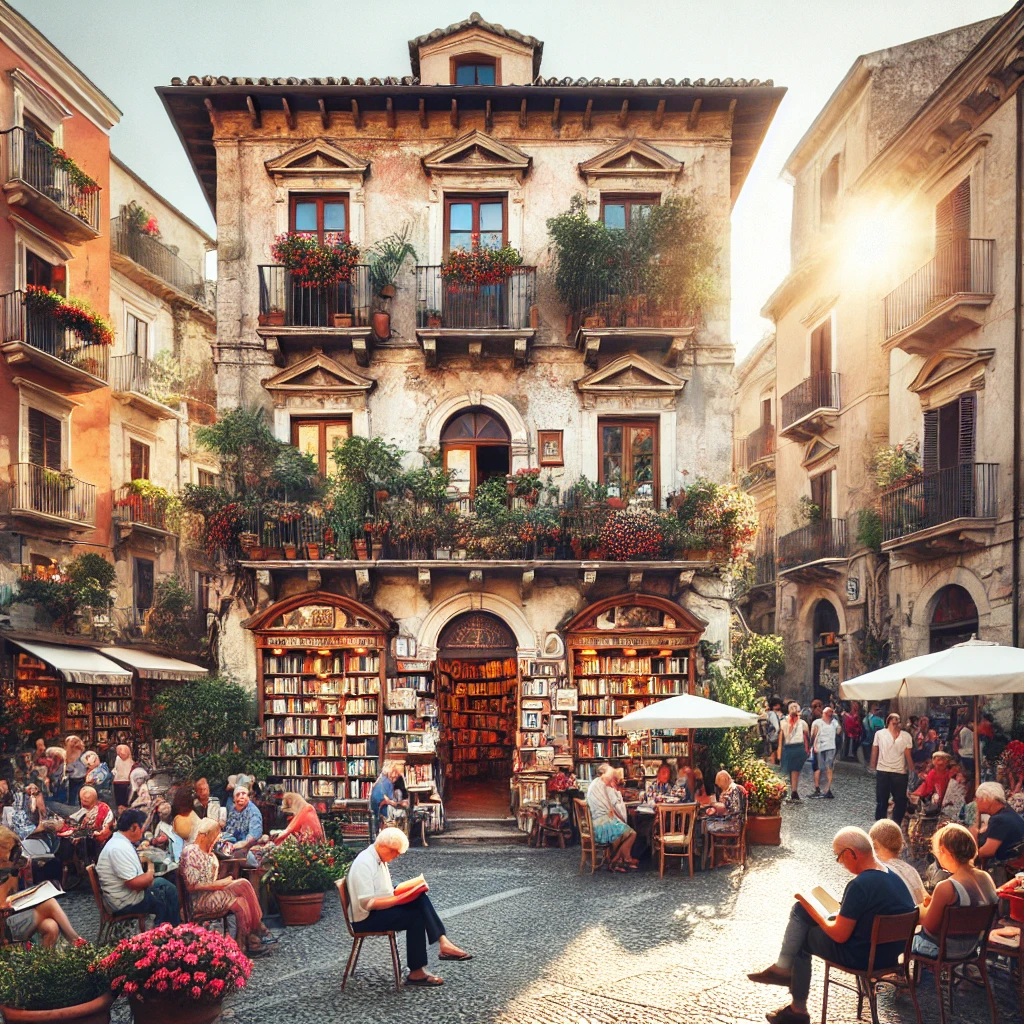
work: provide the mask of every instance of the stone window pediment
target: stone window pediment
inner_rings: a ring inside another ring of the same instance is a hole
[[[369,171],[370,163],[323,139],[317,138],[292,149],[265,163],[266,170],[276,184],[295,183],[301,179],[301,183],[314,178],[320,181],[335,179],[344,187],[360,187]]]
[[[516,176],[520,180],[530,169],[533,159],[518,148],[495,139],[479,131],[473,131],[422,157],[423,166],[429,176],[448,173],[484,175],[502,172]]]
[[[581,176],[590,183],[602,178],[632,178],[639,177],[672,179],[683,170],[683,163],[641,139],[633,138],[624,141],[579,164],[578,169]]]
[[[635,354],[627,354],[613,360],[605,366],[587,375],[576,382],[576,388],[583,395],[632,394],[674,397],[682,391],[686,383],[685,379]]]
[[[815,436],[806,446],[802,460],[802,466],[809,467],[818,464],[836,452],[839,446],[828,441],[820,436]]]
[[[972,350],[951,348],[936,354],[923,365],[912,383],[908,386],[908,390],[918,394],[923,407],[937,406],[951,400],[961,393],[982,389],[985,382],[985,368],[995,353],[995,349],[984,349]]]
[[[282,370],[265,381],[263,385],[278,405],[292,396],[358,398],[365,402],[365,396],[375,387],[376,381],[353,372],[322,352],[315,352],[309,356]]]

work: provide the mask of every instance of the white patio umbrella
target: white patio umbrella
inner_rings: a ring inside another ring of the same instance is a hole
[[[974,697],[975,779],[976,786],[980,778],[980,744],[978,737],[978,696],[1024,692],[1024,649],[1000,645],[974,638],[945,650],[913,658],[855,677],[840,684],[840,694],[842,698],[872,701],[904,697]]]
[[[631,732],[658,730],[747,727],[757,725],[758,721],[757,715],[694,694],[681,694],[657,702],[632,712],[619,719],[616,724],[621,725]]]

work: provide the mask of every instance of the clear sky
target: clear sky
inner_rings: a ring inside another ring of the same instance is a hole
[[[705,0],[386,0],[10,0],[115,102],[124,116],[112,134],[112,150],[152,186],[213,234],[216,227],[183,151],[153,88],[191,74],[262,76],[380,76],[409,74],[407,40],[465,18],[476,7],[484,18],[544,40],[544,75],[634,78],[769,78],[789,88],[734,211],[732,237],[733,337],[741,354],[758,341],[767,325],[758,310],[787,271],[791,189],[778,178],[784,160],[858,55],[1005,12],[1009,0]]]

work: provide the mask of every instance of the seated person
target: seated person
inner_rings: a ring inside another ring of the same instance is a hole
[[[87,751],[81,756],[86,768],[85,783],[98,791],[110,789],[112,784],[112,774],[110,768],[103,762],[95,751]]]
[[[395,783],[401,774],[401,766],[394,762],[386,762],[372,789],[369,800],[371,812],[379,827],[383,827],[384,823],[394,820],[403,806],[403,802],[397,796],[395,790]]]
[[[211,796],[210,784],[206,778],[201,778],[196,781],[194,789],[195,797],[193,807],[199,818],[213,817],[219,820],[220,802]]]
[[[247,855],[247,863],[252,867],[258,866],[258,862],[252,850],[264,838],[262,813],[258,807],[252,802],[247,788],[236,783],[233,787],[233,804],[228,813],[223,835],[233,846],[232,855],[237,856]]]
[[[966,801],[966,795],[970,785],[964,774],[962,767],[955,759],[951,761],[950,775],[942,802],[940,815],[951,820],[959,821]]]
[[[134,763],[131,748],[127,744],[121,743],[116,746],[116,755],[113,768],[112,779],[114,801],[120,811],[129,805],[132,790],[131,779]]]
[[[996,888],[988,872],[971,866],[978,853],[977,843],[969,831],[958,823],[947,823],[936,832],[932,841],[933,852],[940,865],[950,876],[937,883],[921,920],[921,930],[914,940],[913,951],[932,958],[937,957],[939,937],[946,908],[991,905],[998,900]],[[969,955],[977,943],[977,937],[947,939],[946,950],[947,956],[960,957]]]
[[[733,780],[729,772],[722,770],[716,776],[715,783],[720,792],[719,799],[708,807],[707,813],[706,828],[709,832],[732,834],[738,834],[741,829],[743,814],[743,799],[745,795],[743,788]]]
[[[73,840],[79,848],[79,854],[87,864],[93,862],[101,849],[111,836],[114,824],[114,815],[108,805],[99,799],[96,789],[87,785],[82,787],[79,793],[79,801],[84,812],[73,815],[79,835]]]
[[[953,771],[953,760],[951,756],[943,751],[936,751],[931,758],[931,768],[921,774],[922,782],[908,797],[910,803],[916,807],[922,800],[929,802],[934,813],[939,813],[944,799],[947,787],[952,777]]]
[[[179,869],[186,889],[191,896],[191,912],[206,915],[217,915],[229,912],[234,914],[237,922],[236,940],[242,951],[251,954],[261,952],[263,945],[277,941],[262,921],[262,911],[259,899],[250,881],[246,879],[218,878],[220,862],[212,850],[220,835],[220,824],[215,818],[205,818],[200,823],[196,841],[183,850],[179,864]]]
[[[981,858],[994,861],[1005,874],[1005,863],[1022,855],[1021,847],[1024,843],[1024,819],[1007,805],[1005,791],[1002,785],[996,782],[985,782],[979,786],[976,792],[977,816],[990,815],[987,824],[980,829],[976,824],[969,830],[977,841]]]
[[[670,765],[664,762],[659,767],[654,780],[647,785],[645,793],[645,803],[654,804],[664,802],[691,802],[691,795],[686,782],[686,777],[681,770],[674,785],[671,779],[672,771]]]
[[[689,793],[695,794],[696,790],[696,782],[697,776],[702,776],[699,770],[694,770],[691,766],[689,760],[685,758],[682,758],[677,760],[677,782],[681,779],[685,784]]]
[[[888,869],[898,875],[905,883],[916,905],[920,906],[924,903],[927,894],[919,872],[908,862],[902,859],[901,855],[904,845],[902,828],[893,820],[887,818],[876,821],[868,833],[872,843],[876,859]]]
[[[291,818],[286,828],[272,840],[277,846],[293,835],[297,840],[308,842],[313,841],[322,842],[325,838],[324,830],[315,808],[298,793],[290,792],[284,794],[281,806],[282,813]]]
[[[170,825],[173,818],[173,813],[170,803],[164,799],[158,798],[152,800],[148,811],[143,808],[134,808],[142,811],[145,816],[143,828],[144,833],[156,835],[158,826],[162,823]],[[154,841],[153,845],[159,845]]]
[[[193,843],[197,835],[200,819],[193,806],[195,798],[194,790],[190,784],[184,783],[173,792],[171,799],[171,804],[174,815],[173,820],[173,828],[176,835],[183,839],[186,845]]]
[[[100,853],[95,867],[105,906],[114,915],[137,913],[154,914],[157,926],[166,923],[177,926],[180,922],[177,887],[167,879],[155,878],[153,865],[141,859],[136,849],[143,838],[144,815],[140,810],[126,809],[118,818],[117,829]]]
[[[145,768],[139,766],[132,769],[130,777],[130,792],[128,806],[148,813],[152,800],[148,785],[149,775]]]
[[[440,960],[471,960],[471,955],[458,948],[447,938],[445,928],[424,889],[414,889],[403,895],[395,895],[388,865],[408,850],[408,839],[400,829],[388,827],[381,830],[374,843],[356,856],[349,869],[346,880],[352,927],[355,932],[406,931],[406,959],[409,970],[407,984],[422,986],[435,986],[443,984],[442,979],[426,972],[428,944],[438,943]]]
[[[812,973],[811,956],[816,955],[845,966],[866,970],[874,921],[878,915],[895,915],[915,911],[914,902],[903,880],[877,862],[868,834],[856,827],[846,827],[837,832],[832,845],[836,860],[855,876],[847,885],[836,917],[824,918],[812,904],[799,898],[790,913],[779,956],[775,964],[748,977],[755,982],[790,987],[792,1002],[767,1016],[769,1024],[809,1024],[807,1001]],[[882,966],[895,965],[904,949],[902,942],[877,947],[875,965]]]
[[[40,933],[43,946],[53,947],[62,933],[71,944],[80,939],[55,897],[31,908],[8,915],[3,919],[3,928],[7,942],[29,942],[34,934]],[[19,887],[19,872],[24,863],[19,837],[7,828],[0,826],[0,909],[6,908],[10,897],[16,893]]]
[[[700,769],[696,769],[692,771],[693,780],[691,786],[691,790],[694,800],[703,805],[707,805],[714,802],[714,798],[707,794],[704,783],[703,775]]]
[[[625,805],[618,787],[621,771],[606,763],[597,768],[598,775],[590,783],[587,790],[586,800],[590,813],[596,842],[610,845],[609,871],[625,872],[628,868],[636,870],[638,862],[630,856],[637,833],[628,825]]]

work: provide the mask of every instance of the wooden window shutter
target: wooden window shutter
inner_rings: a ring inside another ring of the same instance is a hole
[[[977,398],[976,393],[970,392],[960,396],[959,405],[958,463],[963,464],[974,463],[975,457]]]
[[[29,463],[58,471],[62,469],[61,446],[61,426],[60,421],[36,409],[30,408],[28,412],[29,450]]]
[[[925,411],[923,415],[924,423],[924,435],[922,447],[922,468],[924,473],[934,473],[938,470],[939,412],[936,408]]]
[[[968,176],[937,204],[935,218],[936,248],[946,244],[955,239],[970,237],[970,206],[971,202],[970,179]]]

